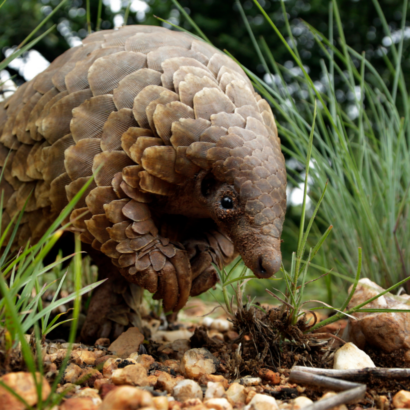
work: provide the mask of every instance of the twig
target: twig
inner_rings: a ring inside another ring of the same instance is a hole
[[[305,337],[312,338],[319,338],[326,337],[333,338],[338,341],[342,343],[343,345],[347,342],[335,335],[331,333],[313,333],[311,334],[305,334]]]
[[[310,371],[314,368],[310,368],[296,366],[291,369],[289,381],[319,387],[323,387],[330,390],[337,391],[344,391],[331,397],[318,401],[307,407],[303,410],[328,410],[337,406],[362,399],[364,397],[366,390],[366,385],[332,378],[320,375]],[[326,370],[324,369],[313,369],[316,370]]]
[[[358,383],[354,383],[349,381],[341,380],[299,370],[294,370],[294,368],[290,371],[289,381],[298,383],[305,384],[317,387],[322,387],[334,391],[343,391],[360,387],[365,386]]]
[[[321,400],[317,401],[313,404],[304,408],[304,410],[327,410],[338,406],[347,403],[356,401],[363,398],[365,394],[366,390],[366,385],[361,385],[361,386],[348,390],[331,397]]]
[[[371,376],[389,379],[393,379],[410,378],[410,369],[394,368],[371,368],[348,370],[324,369],[298,366],[294,366],[291,371],[291,375],[293,371],[301,372],[333,378],[337,378],[354,381],[362,381],[367,379]]]

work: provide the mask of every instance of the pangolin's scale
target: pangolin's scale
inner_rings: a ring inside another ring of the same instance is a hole
[[[166,271],[167,258],[174,257],[175,249],[160,235],[151,214],[149,204],[153,197],[170,195],[177,185],[193,177],[202,169],[212,169],[215,177],[231,181],[247,200],[247,208],[264,233],[279,238],[285,210],[285,193],[286,177],[274,118],[268,103],[257,95],[243,70],[229,58],[211,46],[187,34],[172,32],[159,27],[131,26],[114,31],[104,31],[89,35],[80,46],[70,49],[54,61],[47,70],[19,88],[14,95],[0,105],[0,165],[5,168],[1,186],[4,193],[3,228],[21,208],[31,193],[14,246],[24,246],[29,238],[34,242],[39,239],[53,220],[99,166],[103,165],[93,182],[70,216],[76,230],[81,232],[81,240],[109,256],[115,265],[133,275],[152,266],[151,272]],[[208,242],[218,244],[222,255],[233,253],[232,245],[216,232],[208,235]],[[147,274],[139,283],[154,293],[159,285],[153,275]]]

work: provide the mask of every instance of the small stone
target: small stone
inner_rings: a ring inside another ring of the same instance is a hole
[[[90,351],[83,349],[79,349],[71,352],[71,359],[78,365],[95,365],[96,361],[97,358],[103,356],[103,352],[101,351]]]
[[[174,388],[180,381],[184,380],[184,377],[180,376],[175,377],[175,378],[168,373],[163,371],[156,371],[154,375],[158,378],[157,379],[156,388],[163,391],[166,391],[171,394]]]
[[[179,339],[189,339],[193,336],[193,332],[191,332],[186,329],[179,329],[181,330],[171,331],[158,331],[152,335],[152,340],[156,342],[162,343],[163,342],[171,342],[171,343]]]
[[[138,360],[139,354],[138,352],[134,352],[130,354],[128,358],[129,359],[135,360],[136,362],[137,358]]]
[[[270,384],[277,385],[275,384],[280,384],[280,374],[278,373],[276,373],[269,369],[263,368],[261,369],[260,369],[258,373],[259,375],[262,379]]]
[[[150,367],[155,361],[155,360],[152,356],[144,354],[143,355],[139,355],[136,360],[137,363],[141,364],[144,368],[148,370]]]
[[[153,402],[151,394],[148,392],[138,388],[129,386],[121,386],[112,391],[107,394],[103,401],[98,410],[124,410],[137,409],[147,407],[152,407],[154,403]]]
[[[100,397],[104,400],[105,397],[112,391],[120,387],[118,386],[117,386],[112,383],[109,383],[109,382],[102,385],[101,384],[100,391]]]
[[[89,398],[84,398],[74,397],[66,400],[59,406],[59,410],[95,410],[97,409],[98,405],[93,402],[93,400]]]
[[[225,332],[231,329],[232,327],[232,323],[225,319],[216,319],[211,323],[210,328],[213,329],[214,329],[220,332]]]
[[[103,366],[103,370],[102,372],[104,377],[109,378],[110,378],[114,370],[118,369],[118,365],[115,358],[108,358],[110,359],[106,360]]]
[[[232,330],[229,330],[225,335],[227,340],[228,340],[232,341],[238,339],[239,335],[238,333]]]
[[[165,360],[163,363],[164,366],[168,367],[176,372],[180,372],[180,360]]]
[[[103,367],[106,361],[107,361],[110,359],[116,359],[117,357],[118,356],[110,355],[105,355],[96,359],[95,365],[99,371],[100,370],[103,368]]]
[[[144,340],[144,336],[137,327],[132,327],[125,332],[120,335],[107,349],[112,352],[118,356],[122,358],[127,358],[131,354],[138,351],[141,344]]]
[[[94,383],[93,387],[98,390],[100,391],[102,387],[102,385],[106,384],[110,382],[110,379],[106,378],[99,378],[94,381]]]
[[[76,383],[79,377],[82,372],[82,369],[78,366],[76,364],[70,363],[67,367],[64,373],[63,379],[65,383]]]
[[[106,347],[107,347],[111,344],[110,339],[106,338],[98,338],[94,345],[97,347],[99,346]]]
[[[208,328],[210,328],[214,320],[214,319],[209,317],[205,317],[202,321],[202,325]]]
[[[205,401],[204,404],[207,408],[218,410],[232,410],[232,406],[226,398],[212,398],[210,399]]]
[[[201,376],[199,380],[198,381],[201,386],[203,385],[206,386],[208,385],[208,382],[221,383],[223,386],[225,390],[229,388],[229,383],[227,379],[221,375],[217,375],[207,374],[202,376]]]
[[[84,368],[86,369],[82,369],[82,371],[79,377],[78,376],[77,384],[85,385],[90,387],[94,387],[95,382],[99,379],[103,379],[103,375],[96,369],[90,368]]]
[[[81,389],[77,391],[73,397],[82,398],[88,398],[92,400],[94,404],[100,405],[102,401],[97,389],[90,388],[86,387]]]
[[[236,404],[245,403],[246,397],[245,391],[245,387],[242,385],[238,383],[232,383],[226,392],[226,395],[228,399],[232,404]]]
[[[410,408],[410,393],[409,391],[401,390],[393,396],[393,400],[392,400],[394,408]]]
[[[245,404],[249,404],[257,393],[255,390],[249,390],[249,388],[246,388],[245,393],[246,395]],[[254,389],[253,386],[252,389]]]
[[[176,400],[183,402],[188,399],[193,399],[197,398],[202,400],[203,396],[202,390],[198,383],[192,380],[183,380],[174,387],[172,395],[174,396]]]
[[[367,368],[372,368],[376,367],[371,358],[364,352],[357,347],[352,343],[347,343],[337,350],[334,357],[334,363],[333,368],[340,370],[360,369]]]
[[[241,379],[240,378],[240,383],[244,385],[245,386],[256,386],[260,384],[261,384],[262,381],[260,377],[245,377]]]
[[[204,348],[200,348],[198,349],[192,349],[187,351],[184,355],[181,362],[181,369],[185,376],[189,378],[198,379],[205,374],[210,374],[215,373],[219,363],[218,359],[214,356],[208,350]]]
[[[248,405],[244,407],[244,410],[279,410],[276,400],[272,397],[266,395],[260,394],[256,394]]]
[[[293,404],[292,408],[295,410],[300,410],[314,403],[313,402],[313,401],[308,398],[304,396],[300,396],[293,400]]]
[[[326,392],[319,400],[320,401],[334,396],[338,393],[332,392]],[[348,410],[346,406],[343,403],[342,405],[336,406],[330,409],[331,410]]]
[[[112,375],[112,380],[114,384],[118,385],[122,385],[145,386],[149,385],[147,378],[147,372],[145,368],[140,364],[135,364],[124,367],[126,368],[115,369]]]
[[[217,330],[216,329],[212,329],[208,331],[208,334],[209,338],[216,340],[224,341],[224,335]]]
[[[71,383],[67,383],[61,386],[56,389],[56,393],[59,394],[63,393],[63,396],[66,397],[70,397],[74,395],[76,391],[77,390],[81,387]]]
[[[34,378],[31,373],[25,372],[14,372],[3,375],[0,379],[3,383],[10,387],[13,391],[24,399],[28,405],[33,406],[37,403],[38,399],[37,391]],[[25,409],[25,405],[19,400],[0,385],[0,410],[21,410]],[[38,381],[42,380],[42,399],[44,400],[47,398],[51,391],[48,381],[38,373],[36,373],[36,378]]]
[[[163,396],[158,396],[160,397],[154,397],[153,400],[153,404],[156,410],[168,410],[168,402],[169,404],[168,398]]]
[[[207,385],[207,389],[205,395],[205,399],[220,398],[224,396],[225,394],[225,390],[224,386],[220,383],[216,382],[208,382]]]
[[[179,360],[182,359],[182,358],[186,351],[187,351],[191,348],[190,341],[186,339],[177,339],[171,343],[171,347],[176,354],[173,355]]]
[[[201,400],[197,398],[193,398],[195,399],[188,399],[183,402],[181,406],[181,408],[188,408],[191,410],[195,409],[196,410],[200,410],[204,409],[204,407]]]

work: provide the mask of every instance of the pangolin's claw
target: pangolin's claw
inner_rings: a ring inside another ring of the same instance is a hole
[[[178,300],[178,282],[176,272],[174,267],[168,260],[162,270],[160,278],[161,287],[163,290],[163,307],[165,313],[172,311],[176,305]]]
[[[175,256],[171,258],[171,262],[176,270],[177,282],[178,280],[179,296],[178,302],[173,310],[176,312],[182,309],[185,305],[189,297],[192,283],[191,271],[189,262],[187,256],[187,252],[177,249]]]
[[[190,296],[197,296],[203,293],[214,286],[217,282],[218,278],[217,273],[214,267],[210,265],[194,280],[191,289]]]

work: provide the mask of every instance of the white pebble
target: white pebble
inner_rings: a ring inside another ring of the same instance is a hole
[[[334,363],[333,368],[340,370],[360,369],[367,368],[372,368],[376,367],[371,358],[364,352],[358,348],[352,343],[347,343],[337,350],[334,357]]]

